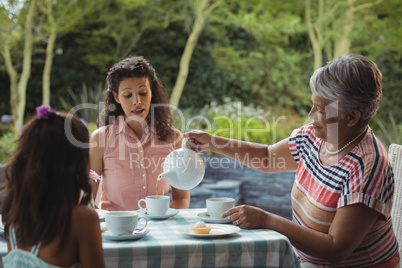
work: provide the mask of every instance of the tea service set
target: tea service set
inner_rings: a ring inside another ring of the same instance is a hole
[[[188,190],[197,186],[203,179],[205,172],[205,166],[203,161],[199,154],[187,148],[186,143],[188,139],[184,138],[182,144],[182,148],[172,151],[166,158],[163,165],[163,171],[158,178],[156,188],[156,195],[146,196],[145,198],[138,201],[139,210],[135,211],[104,211],[105,223],[101,223],[102,234],[104,239],[111,240],[134,240],[144,237],[149,231],[148,224],[148,220],[161,220],[173,217],[180,212],[169,207],[170,201],[170,196],[158,196],[158,186],[161,179],[165,178],[172,187],[183,190]],[[209,233],[197,233],[200,231],[204,232],[204,222],[211,223],[231,223],[230,219],[220,217],[221,213],[235,206],[235,199],[226,197],[206,198],[206,205],[207,211],[197,214],[200,227],[194,229],[192,233],[189,227],[178,231],[186,234],[203,236]],[[219,233],[219,226],[215,226],[216,231]],[[100,209],[97,213],[100,214]],[[141,220],[144,223],[140,224]],[[210,224],[207,229],[211,226]]]
[[[144,199],[139,200],[139,204],[145,203],[145,207],[141,207],[136,211],[109,211],[105,213],[105,222],[101,222],[102,235],[104,239],[117,241],[122,240],[135,240],[143,237],[150,232],[148,225],[149,220],[160,220],[172,217],[179,213],[179,210],[169,209],[170,196],[154,196],[148,196]],[[221,214],[234,206],[235,202],[234,198],[224,197],[206,198],[206,211],[197,214],[195,218],[199,222],[190,226],[181,226],[177,232],[187,235],[198,237],[207,237],[207,238],[230,234],[241,230],[236,226],[228,226],[222,227],[221,225],[225,223],[231,223],[231,219],[219,217]]]

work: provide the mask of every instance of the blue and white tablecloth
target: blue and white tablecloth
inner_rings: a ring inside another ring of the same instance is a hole
[[[182,210],[174,217],[163,220],[149,220],[148,224],[150,231],[146,236],[139,240],[133,241],[117,242],[104,240],[103,244],[106,263],[107,267],[186,267],[300,267],[291,245],[286,237],[271,230],[243,230],[232,235],[213,239],[203,239],[191,237],[178,233],[177,229],[181,226],[193,225],[199,220],[197,214],[207,209],[188,209]]]
[[[151,231],[141,239],[132,241],[113,241],[103,240],[103,247],[106,267],[116,267],[120,268],[135,267],[163,268],[168,267],[300,267],[299,263],[291,245],[286,237],[272,230],[242,230],[232,235],[211,239],[202,239],[189,236],[177,232],[178,227],[193,225],[199,220],[197,214],[207,209],[181,209],[176,216],[163,220],[148,220],[148,227]],[[4,238],[0,238],[0,258],[7,253],[7,245]]]

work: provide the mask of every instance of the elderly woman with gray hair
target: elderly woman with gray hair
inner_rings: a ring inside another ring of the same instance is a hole
[[[385,150],[368,125],[378,108],[382,95],[382,75],[375,63],[360,55],[350,54],[339,57],[315,72],[310,80],[312,106],[309,116],[313,122],[294,131],[290,137],[270,146],[217,137],[205,132],[194,131],[185,134],[190,140],[188,147],[200,151],[210,150],[241,161],[252,168],[268,173],[296,170],[295,180],[291,194],[293,222],[281,217],[255,207],[244,205],[233,208],[222,214],[222,218],[229,216],[234,224],[246,229],[257,228],[272,229],[286,236],[294,246],[303,267],[395,267],[399,262],[398,243],[393,232],[390,214],[392,205],[394,184],[393,174]]]

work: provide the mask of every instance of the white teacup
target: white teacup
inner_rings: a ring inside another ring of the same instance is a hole
[[[138,213],[134,211],[110,211],[105,214],[105,220],[107,228],[112,234],[117,235],[125,235],[132,234],[134,230],[142,231],[147,225],[147,219],[143,217],[138,217]],[[145,224],[140,229],[136,229],[138,223],[141,219],[145,220]]]
[[[210,198],[206,199],[206,204],[207,210],[211,218],[217,219],[221,219],[221,214],[226,211],[234,207],[235,203],[235,199],[234,198],[222,197],[218,197],[216,198]]]
[[[140,199],[138,202],[138,207],[139,205],[140,210],[147,214],[157,216],[165,215],[169,208],[170,201],[170,197],[169,196],[151,195],[153,196],[148,196],[144,199]],[[142,207],[140,203],[145,202],[146,206],[147,207]]]

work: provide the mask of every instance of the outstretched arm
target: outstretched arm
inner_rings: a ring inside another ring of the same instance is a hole
[[[272,173],[293,170],[297,169],[297,164],[292,155],[289,148],[289,139],[285,139],[275,144],[269,146],[262,144],[241,141],[222,137],[214,136],[206,132],[198,131],[194,131],[183,134],[188,138],[187,146],[191,149],[199,152],[209,150],[229,157],[249,167],[263,172]]]

